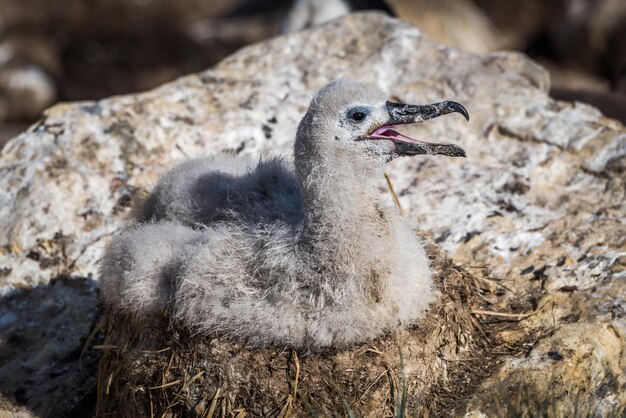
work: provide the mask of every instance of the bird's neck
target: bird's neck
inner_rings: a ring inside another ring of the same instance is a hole
[[[346,155],[339,152],[322,156],[308,155],[306,161],[300,161],[296,158],[297,174],[304,200],[304,222],[298,243],[300,249],[310,254],[310,259],[327,266],[333,263],[352,264],[350,257],[362,258],[365,254],[370,252],[376,241],[385,235],[386,224],[385,207],[380,201],[380,195],[377,186],[383,177],[383,164],[376,159],[354,154]]]

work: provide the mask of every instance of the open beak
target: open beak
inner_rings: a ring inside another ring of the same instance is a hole
[[[469,122],[469,116],[467,111],[461,104],[451,101],[446,101],[425,105],[419,105],[401,104],[387,101],[386,107],[390,117],[389,121],[372,132],[364,139],[377,140],[388,140],[393,142],[395,146],[395,151],[398,155],[405,156],[422,154],[443,155],[454,157],[466,157],[465,151],[460,146],[452,144],[442,144],[427,142],[411,138],[401,134],[393,129],[396,125],[417,123],[438,117],[439,116],[454,112],[462,114]]]

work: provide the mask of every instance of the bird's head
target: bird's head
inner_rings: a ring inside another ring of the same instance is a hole
[[[454,112],[460,113],[469,120],[468,114],[464,107],[457,102],[447,101],[424,105],[401,104],[388,101],[386,95],[375,85],[342,79],[330,83],[320,90],[313,99],[308,110],[299,127],[295,151],[307,152],[316,150],[322,152],[338,153],[344,150],[362,153],[387,161],[399,156],[408,156],[421,154],[442,155],[454,157],[465,157],[465,152],[459,145],[434,143],[411,138],[396,131],[400,125],[416,123]]]

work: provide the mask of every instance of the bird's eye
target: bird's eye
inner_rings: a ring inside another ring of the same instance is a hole
[[[355,106],[348,110],[347,114],[347,118],[351,121],[356,122],[360,122],[366,119],[369,115],[370,111],[367,107],[363,106]]]
[[[366,115],[364,112],[354,112],[353,114],[352,112],[351,118],[356,121],[361,121],[365,119]]]

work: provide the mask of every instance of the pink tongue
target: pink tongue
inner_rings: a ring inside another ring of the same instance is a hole
[[[372,138],[385,139],[391,139],[403,142],[417,144],[425,144],[425,142],[405,136],[394,130],[389,128],[389,126],[382,126],[372,133],[371,136]]]

